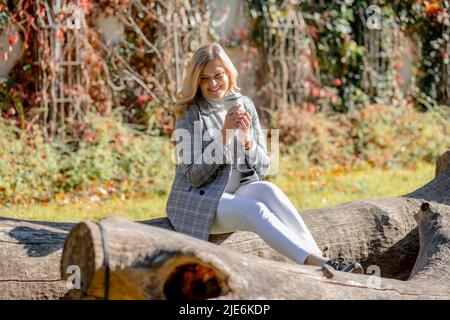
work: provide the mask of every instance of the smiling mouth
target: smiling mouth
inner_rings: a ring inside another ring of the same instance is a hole
[[[210,92],[215,93],[221,90],[222,88],[222,86],[217,87],[219,88],[212,90],[213,89],[209,89]]]

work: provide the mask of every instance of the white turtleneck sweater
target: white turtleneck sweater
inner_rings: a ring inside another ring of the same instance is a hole
[[[226,106],[219,101],[212,100],[205,97],[204,98],[208,103],[213,116],[214,116],[222,128],[224,124],[225,118],[229,108],[232,108]],[[234,193],[240,185],[240,181],[242,174],[237,168],[234,162],[231,167],[231,171],[230,178],[226,187],[225,188],[224,192],[230,193]]]

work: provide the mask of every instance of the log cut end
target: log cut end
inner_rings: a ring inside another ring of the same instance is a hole
[[[171,245],[171,241],[167,241],[168,245],[165,249],[161,242],[152,242],[153,246],[145,243],[154,237],[164,239],[159,233],[168,231],[152,227],[153,233],[144,233],[137,230],[123,229],[122,226],[130,221],[117,217],[104,218],[100,223],[81,223],[74,227],[70,233],[64,247],[61,266],[61,275],[68,280],[68,276],[65,272],[70,265],[75,265],[82,271],[81,278],[81,283],[83,290],[74,289],[69,291],[66,298],[75,299],[165,299],[181,301],[188,300],[203,300],[225,295],[229,292],[227,274],[214,265],[200,258],[198,253],[187,248],[182,248]],[[181,243],[175,239],[175,243]]]
[[[95,249],[95,242],[93,236],[100,237],[100,232],[95,224],[91,222],[82,222],[75,225],[70,232],[63,249],[61,260],[61,273],[63,280],[68,281],[71,275],[66,272],[74,267],[77,269],[81,270],[79,283],[83,287],[90,286],[93,280],[94,272],[93,272],[99,265],[102,258],[103,260],[103,251],[99,248]],[[83,290],[70,290],[66,297],[73,299],[81,299],[83,295]]]
[[[448,206],[435,203],[432,207],[430,203],[423,202],[420,209],[414,216],[418,224],[418,228],[420,237],[420,249],[414,266],[409,279],[418,282],[425,282],[430,286],[435,285],[440,286],[444,283],[450,283],[450,223]],[[444,286],[445,291],[450,292],[450,287]]]
[[[209,264],[203,262],[194,256],[182,255],[168,260],[165,265],[160,268],[161,273],[157,276],[162,284],[164,297],[169,300],[175,300],[179,301],[190,300],[201,300],[219,297],[228,293],[229,289],[225,274],[217,268]]]

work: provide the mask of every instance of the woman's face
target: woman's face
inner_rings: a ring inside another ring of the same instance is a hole
[[[205,65],[200,74],[199,85],[202,95],[207,98],[213,100],[217,100],[222,98],[226,93],[228,91],[229,83],[228,75],[227,75],[225,67],[220,59],[215,58],[215,59],[210,61]]]

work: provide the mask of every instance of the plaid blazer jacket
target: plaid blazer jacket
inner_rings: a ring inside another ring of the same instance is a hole
[[[215,139],[216,135],[221,131],[221,126],[212,114],[199,105],[207,103],[200,94],[181,116],[177,116],[175,130],[171,139],[175,138],[177,163],[174,178],[166,205],[166,213],[176,231],[204,240],[208,240],[211,227],[214,220],[218,204],[228,182],[231,172],[231,166],[235,158],[232,149],[236,152],[238,143],[236,136],[230,146],[225,148],[222,143]],[[239,95],[243,101],[244,107],[251,117],[250,131],[255,142],[252,155],[256,155],[251,162],[247,151],[245,151],[245,163],[240,162],[236,164],[243,175],[241,185],[254,181],[262,180],[267,174],[270,168],[270,158],[267,152],[266,141],[260,126],[258,115],[252,100],[248,97]],[[214,155],[214,159],[207,158],[209,154]]]

